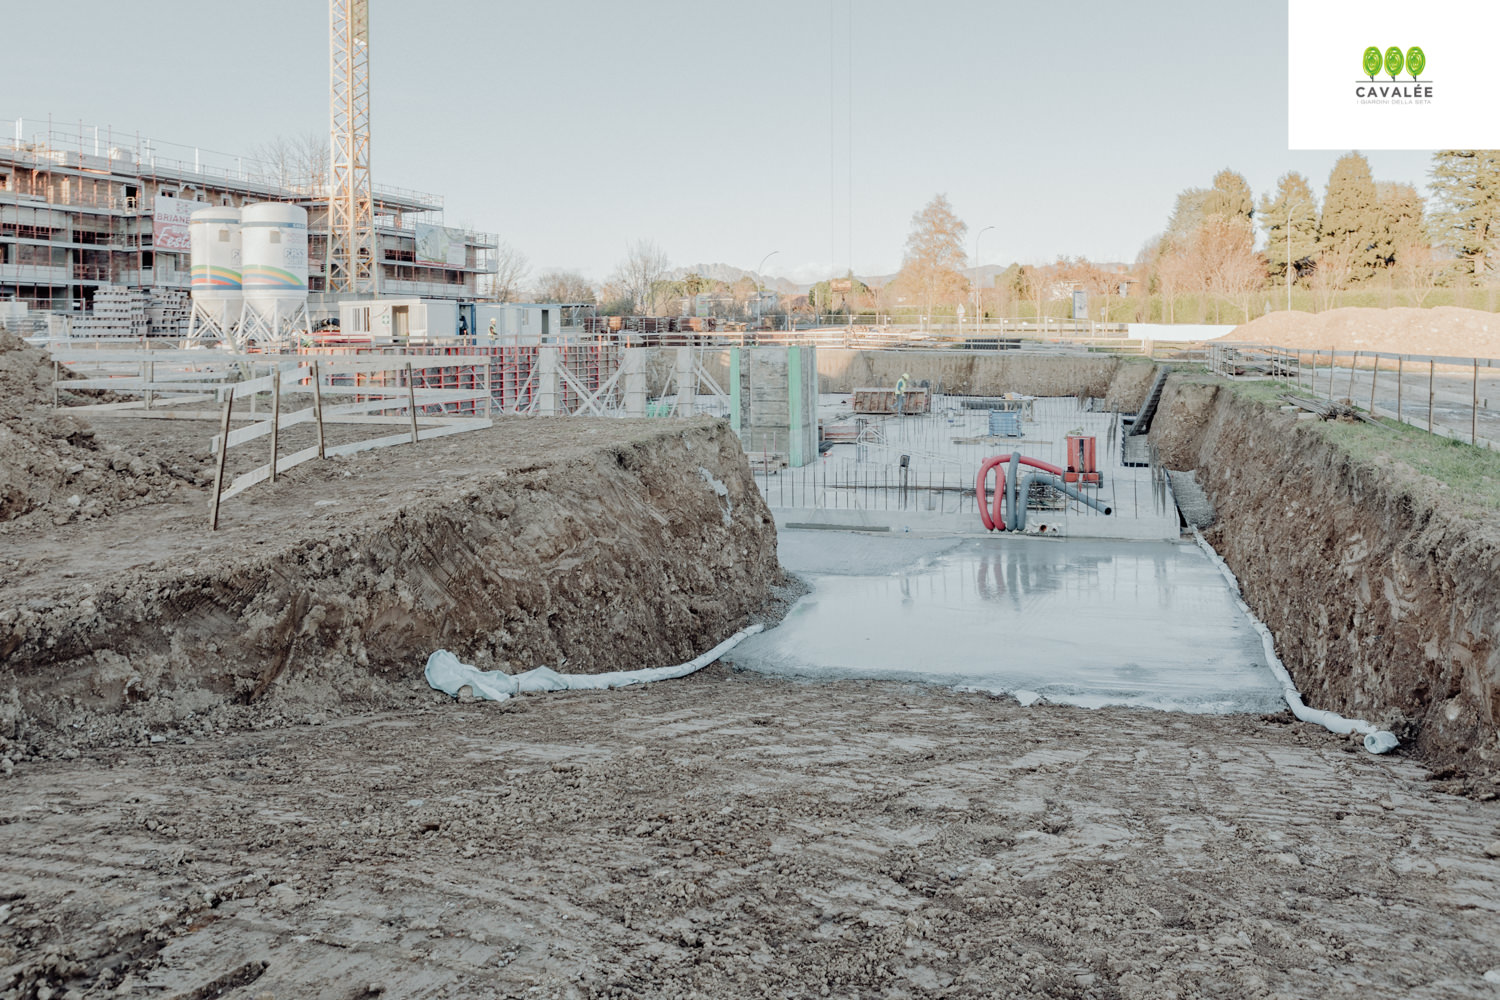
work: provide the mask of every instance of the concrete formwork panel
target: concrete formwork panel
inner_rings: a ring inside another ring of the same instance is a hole
[[[783,456],[791,467],[805,466],[816,458],[818,443],[817,410],[817,370],[816,349],[811,346],[731,348],[729,362],[730,371],[731,421],[749,453],[772,453]]]

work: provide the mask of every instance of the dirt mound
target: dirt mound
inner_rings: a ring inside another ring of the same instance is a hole
[[[61,731],[84,742],[146,741],[146,728],[200,737],[209,730],[263,725],[358,708],[398,706],[425,692],[422,663],[438,647],[486,669],[520,670],[542,665],[583,673],[680,663],[695,657],[763,612],[779,577],[774,527],[733,432],[722,421],[543,420],[515,417],[487,430],[303,466],[227,505],[219,532],[208,531],[200,492],[91,521],[15,535],[0,555],[0,759],[10,738],[34,755]]]
[[[103,445],[87,422],[79,417],[52,409],[51,388],[53,371],[49,355],[6,332],[0,330],[0,533],[16,529],[18,521],[48,520],[59,525],[77,519],[95,518],[159,499],[173,491],[181,482],[158,458],[142,450],[135,454]]]
[[[1500,357],[1500,314],[1456,307],[1379,309],[1350,307],[1315,313],[1277,311],[1237,327],[1226,340],[1312,350],[1360,350],[1462,357]]]

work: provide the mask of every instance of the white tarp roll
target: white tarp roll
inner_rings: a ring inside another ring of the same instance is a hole
[[[498,671],[483,671],[459,661],[455,655],[445,650],[438,650],[430,655],[423,673],[430,686],[455,697],[462,687],[469,686],[477,699],[502,701],[520,693],[572,690],[603,690],[684,677],[709,665],[744,639],[761,631],[764,626],[757,624],[743,629],[695,659],[679,665],[595,674],[562,674],[544,666],[513,675]]]
[[[1383,754],[1399,745],[1398,739],[1391,732],[1379,730],[1364,720],[1350,720],[1330,711],[1312,709],[1305,705],[1295,684],[1276,653],[1273,638],[1268,627],[1256,617],[1242,598],[1238,580],[1222,558],[1203,537],[1198,530],[1194,529],[1195,541],[1214,563],[1229,584],[1235,601],[1260,635],[1269,667],[1282,686],[1284,698],[1292,712],[1299,720],[1321,725],[1337,734],[1359,733],[1363,735],[1365,748],[1373,754]]]

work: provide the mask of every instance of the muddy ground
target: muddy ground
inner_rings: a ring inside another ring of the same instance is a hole
[[[425,688],[419,659],[439,641],[482,666],[601,669],[685,660],[796,591],[778,583],[771,524],[728,429],[707,421],[636,428],[617,421],[506,421],[490,431],[307,466],[235,499],[217,536],[205,532],[205,427],[100,419],[87,435],[71,422],[21,418],[11,505],[0,555],[0,1000],[79,997],[881,997],[1493,997],[1500,979],[1500,802],[1491,791],[1278,717],[1215,717],[1039,706],[885,682],[802,684],[714,667],[685,680],[628,691],[529,696],[499,705],[456,702]]]
[[[629,691],[534,696],[496,706],[422,694],[410,710],[251,733],[218,734],[24,765],[5,782],[0,814],[0,996],[275,997],[1200,997],[1493,997],[1500,959],[1500,860],[1500,802],[1453,796],[1413,763],[1369,756],[1344,739],[1279,718],[1217,717],[1037,706],[876,681],[805,685],[717,667],[687,679]]]

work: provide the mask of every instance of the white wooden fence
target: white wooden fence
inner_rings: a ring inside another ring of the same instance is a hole
[[[448,389],[418,388],[410,357],[319,358],[280,357],[268,374],[224,387],[220,433],[213,437],[212,450],[218,457],[210,526],[217,529],[221,502],[307,462],[491,427],[489,366],[486,359],[430,357],[420,359],[422,369],[474,368],[472,386]],[[270,437],[268,461],[224,483],[224,472],[228,450]],[[402,426],[401,432],[331,445],[325,439],[328,424]],[[269,392],[271,399],[269,413],[247,425],[231,429],[235,398]],[[280,432],[301,424],[313,424],[317,442],[294,453],[280,454]],[[449,411],[460,407],[472,408],[473,416]],[[289,409],[288,398],[307,404]],[[327,403],[325,397],[347,401]]]

